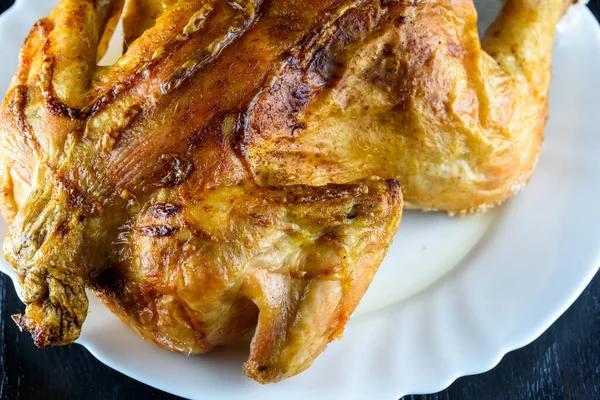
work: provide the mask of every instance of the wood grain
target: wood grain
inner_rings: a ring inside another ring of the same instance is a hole
[[[489,399],[600,399],[600,276],[597,276],[577,301],[551,328],[532,344],[508,354],[494,370],[483,374],[460,378],[446,390],[436,394],[425,396],[406,396],[405,400]],[[177,399],[172,396],[137,382],[103,365],[81,346],[75,345],[63,348],[35,349],[29,335],[20,332],[10,318],[10,314],[23,311],[23,307],[17,297],[11,282],[6,276],[0,274],[0,399],[97,399],[101,400],[133,398],[150,399]],[[600,14],[600,0],[591,0],[589,7],[598,18]],[[12,4],[13,0],[0,0],[0,13]]]

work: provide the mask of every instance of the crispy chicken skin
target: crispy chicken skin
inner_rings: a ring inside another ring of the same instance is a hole
[[[303,186],[259,188],[251,186],[228,186],[206,191],[189,198],[178,193],[158,194],[131,220],[121,257],[126,261],[100,275],[94,284],[95,291],[113,311],[144,337],[166,348],[187,354],[202,353],[229,344],[256,326],[249,359],[244,366],[247,375],[264,384],[294,375],[308,367],[329,341],[340,337],[346,323],[372,279],[397,228],[401,211],[399,186],[392,181],[312,188]]]
[[[11,227],[3,251],[20,276],[26,312],[13,318],[32,334],[37,346],[69,344],[77,338],[87,313],[86,287],[92,288],[102,301],[145,338],[168,349],[185,353],[202,353],[229,344],[256,327],[245,372],[260,383],[274,382],[305,370],[330,341],[339,337],[381,262],[399,224],[403,205],[399,180],[409,207],[458,213],[483,210],[505,200],[527,182],[538,153],[544,127],[554,28],[571,0],[509,0],[481,46],[476,28],[476,13],[471,0],[372,1],[368,0],[106,0],[61,0],[53,12],[34,26],[21,51],[20,65],[0,111],[0,176],[3,190],[0,207]],[[111,67],[96,66],[122,16],[126,53]]]
[[[403,207],[399,183],[370,177],[346,184],[258,186],[238,145],[248,102],[265,83],[273,60],[280,58],[287,47],[278,48],[270,32],[272,24],[256,24],[259,10],[267,18],[301,12],[295,4],[262,10],[259,3],[180,1],[150,14],[136,10],[157,3],[131,2],[124,9],[126,37],[133,38],[125,55],[111,68],[96,67],[124,4],[114,1],[62,0],[49,17],[38,22],[23,47],[19,70],[4,102],[0,116],[2,155],[2,213],[11,226],[3,252],[19,274],[27,312],[13,317],[21,327],[31,332],[37,346],[69,344],[78,338],[87,313],[86,287],[91,288],[117,315],[147,339],[184,354],[203,353],[228,344],[256,328],[245,373],[262,383],[277,381],[306,369],[331,340],[338,338],[373,277],[397,230]],[[306,19],[289,39],[288,47],[313,27]],[[131,30],[141,25],[150,27],[142,36]],[[262,47],[270,39],[272,49]],[[234,84],[235,76],[245,76]]]

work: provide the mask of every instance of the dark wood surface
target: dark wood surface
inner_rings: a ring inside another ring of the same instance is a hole
[[[453,399],[600,399],[600,274],[593,281],[577,301],[551,328],[532,344],[507,354],[496,368],[487,373],[458,379],[447,390],[428,396],[408,396],[404,399],[428,400]],[[124,398],[161,399],[177,399],[172,396],[137,382],[103,365],[79,345],[41,350],[34,348],[29,335],[20,332],[10,318],[10,314],[22,311],[23,307],[17,297],[12,284],[6,276],[0,273],[0,399],[119,399]],[[591,0],[590,7],[596,16],[600,17],[600,0]],[[0,13],[9,7],[14,0],[0,0]]]

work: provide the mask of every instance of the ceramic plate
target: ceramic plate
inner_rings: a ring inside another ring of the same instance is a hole
[[[203,356],[187,357],[165,351],[141,339],[95,299],[91,299],[90,312],[79,343],[110,367],[147,384],[184,397],[203,399],[383,399],[398,399],[404,394],[434,392],[443,389],[459,376],[483,372],[495,366],[503,355],[534,340],[567,309],[593,277],[600,262],[600,119],[600,30],[595,19],[585,6],[579,4],[571,9],[560,25],[554,55],[554,81],[551,88],[550,114],[543,151],[531,182],[523,192],[502,206],[484,215],[455,220],[442,214],[407,213],[386,259],[341,340],[330,345],[309,370],[296,377],[275,385],[262,386],[246,378],[240,369],[248,353],[247,344]],[[4,93],[17,65],[18,50],[33,23],[50,11],[56,0],[21,0],[0,18],[0,92]],[[501,0],[477,1],[481,28],[485,27],[499,10]],[[3,260],[0,269],[15,278],[11,268]],[[7,228],[2,222],[0,232],[2,238]]]

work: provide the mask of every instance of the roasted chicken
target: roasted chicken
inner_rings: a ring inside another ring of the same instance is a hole
[[[20,65],[0,111],[2,214],[11,226],[3,251],[18,273],[27,312],[13,319],[32,334],[37,346],[69,344],[78,337],[87,313],[86,288],[91,288],[108,307],[145,338],[165,348],[187,354],[202,353],[231,343],[255,328],[245,372],[260,383],[275,382],[305,370],[332,339],[338,338],[381,262],[399,224],[402,210],[401,183],[407,207],[460,213],[484,210],[505,200],[525,184],[535,164],[544,129],[554,27],[572,0],[509,0],[481,46],[476,26],[476,11],[471,0],[372,1],[368,0],[201,0],[61,0],[51,15],[35,24],[22,49]],[[112,67],[97,66],[120,19],[124,22],[124,55]]]

